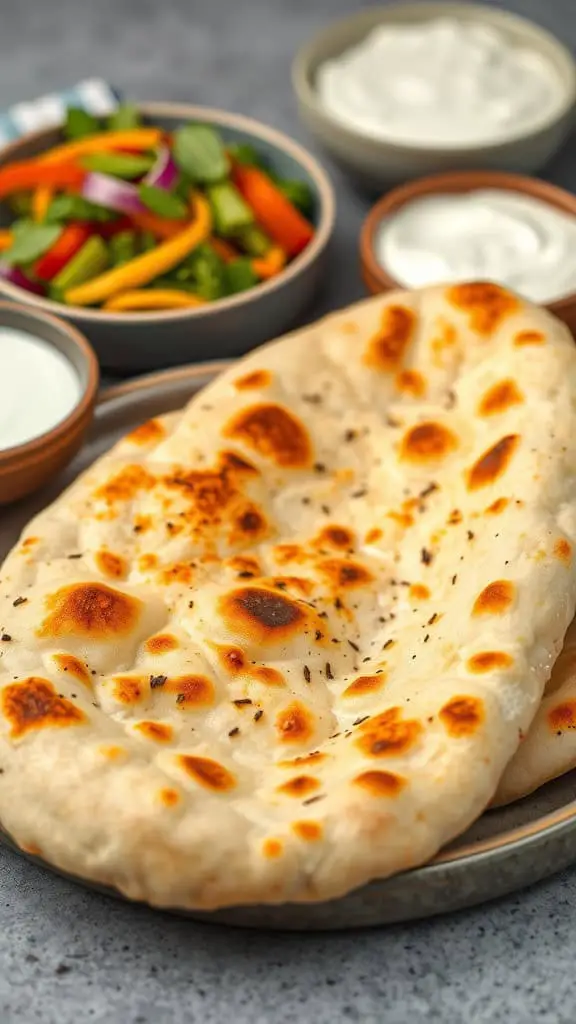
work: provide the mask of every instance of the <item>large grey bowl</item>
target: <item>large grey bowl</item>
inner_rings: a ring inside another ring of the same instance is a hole
[[[529,174],[539,170],[556,152],[565,140],[573,124],[576,105],[576,64],[571,54],[554,36],[527,19],[493,7],[465,2],[403,2],[384,7],[373,7],[329,26],[314,37],[297,52],[292,69],[293,83],[303,121],[322,146],[355,182],[371,191],[380,190],[405,179],[443,171],[491,169]],[[425,145],[407,145],[370,137],[346,126],[330,114],[321,103],[316,91],[315,80],[319,66],[361,42],[377,25],[419,22],[447,16],[486,24],[500,31],[512,44],[530,47],[553,64],[563,83],[563,97],[552,115],[529,132],[519,132],[496,144],[433,147]]]
[[[196,309],[147,313],[116,313],[63,305],[34,295],[0,279],[0,293],[14,301],[29,304],[69,320],[89,338],[104,368],[123,373],[147,370],[196,361],[236,356],[280,334],[298,318],[312,298],[322,278],[327,246],[335,221],[335,201],[332,186],[322,167],[306,150],[280,132],[243,116],[205,107],[168,103],[147,103],[139,106],[146,120],[168,130],[188,121],[216,124],[226,142],[252,142],[279,174],[307,181],[313,191],[315,237],[306,249],[277,277],[245,292]],[[0,166],[36,155],[59,142],[59,130],[50,129],[25,136],[1,152]],[[5,226],[10,222],[9,210],[0,210],[0,225]]]

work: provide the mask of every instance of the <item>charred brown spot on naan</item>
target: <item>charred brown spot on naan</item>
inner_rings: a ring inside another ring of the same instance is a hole
[[[144,573],[152,571],[157,568],[159,560],[157,555],[154,553],[145,553],[138,558],[137,566],[139,571]]]
[[[7,685],[1,692],[1,702],[3,715],[10,725],[10,735],[14,740],[33,730],[49,727],[63,727],[74,726],[86,723],[87,718],[83,711],[68,699],[58,695],[52,683],[40,677],[32,676],[21,681]]]
[[[381,528],[377,527],[373,527],[366,532],[364,540],[366,544],[374,544],[381,540],[383,536],[383,532]]]
[[[479,334],[488,336],[507,318],[520,309],[520,303],[518,299],[504,288],[489,282],[474,282],[454,285],[446,290],[446,298],[449,303],[468,314],[470,327]]]
[[[450,736],[457,738],[473,735],[485,720],[484,706],[482,700],[473,696],[456,696],[443,706],[439,713],[439,717]]]
[[[415,583],[409,587],[408,594],[410,599],[417,601],[428,600],[431,595],[430,589],[425,584]]]
[[[158,743],[168,743],[172,740],[174,732],[171,726],[160,722],[144,720],[135,724],[134,729],[141,733],[145,738]]]
[[[312,458],[312,446],[304,424],[291,412],[279,405],[271,403],[262,403],[243,410],[234,416],[224,427],[222,436],[242,442],[262,456],[285,468],[304,468],[310,465]]]
[[[332,547],[341,550],[351,550],[355,547],[356,540],[354,532],[348,528],[344,526],[334,524],[324,527],[318,534],[314,541],[314,546],[320,548]]]
[[[421,723],[414,719],[403,720],[401,708],[394,707],[370,719],[359,728],[360,736],[355,742],[357,746],[365,755],[374,757],[399,755],[404,753],[416,744],[423,731]]]
[[[246,555],[236,555],[227,560],[226,565],[240,576],[250,577],[256,577],[262,575],[262,570],[259,562],[255,557]]]
[[[450,513],[447,520],[448,525],[458,525],[462,522],[463,518],[462,512],[458,509],[453,509]]]
[[[406,511],[399,512],[395,511],[391,511],[386,514],[387,518],[391,519],[403,529],[407,529],[413,525],[414,525],[414,517],[410,512]]]
[[[509,504],[509,499],[502,497],[497,499],[488,506],[484,511],[488,514],[495,515],[502,513],[506,509]]]
[[[363,564],[346,559],[338,559],[334,558],[319,561],[317,566],[320,572],[327,578],[335,592],[342,590],[351,590],[367,586],[374,582],[374,576]]]
[[[448,362],[450,358],[457,341],[457,333],[453,324],[443,318],[439,318],[430,345],[434,364],[439,367],[444,367]]]
[[[359,786],[373,796],[395,797],[404,789],[407,784],[407,780],[403,777],[390,772],[378,770],[367,770],[359,775],[353,780],[355,785]]]
[[[202,787],[217,792],[226,792],[236,787],[236,777],[224,766],[211,758],[189,755],[178,755],[177,762],[182,769]]]
[[[262,848],[263,855],[268,859],[275,859],[282,855],[284,847],[280,840],[273,838],[269,838],[264,841]]]
[[[240,648],[233,646],[225,646],[213,644],[216,653],[221,666],[229,673],[235,675],[241,673],[245,670],[247,662],[246,656]]]
[[[131,501],[141,492],[150,491],[156,483],[156,478],[141,465],[136,464],[126,466],[116,475],[99,487],[95,492],[94,497],[102,499],[110,504],[118,502],[123,503]]]
[[[270,385],[272,378],[272,374],[267,370],[255,370],[244,375],[234,381],[234,386],[239,390],[262,389]]]
[[[170,807],[176,806],[180,801],[181,797],[178,791],[170,787],[164,787],[159,792],[159,796],[160,800],[165,806]]]
[[[85,663],[75,656],[65,653],[53,654],[53,661],[58,669],[73,677],[85,685],[90,686],[92,682],[90,673]]]
[[[275,720],[276,728],[280,741],[286,743],[303,743],[314,735],[315,719],[311,712],[301,703],[295,700],[287,707],[278,713]]]
[[[346,687],[342,695],[344,698],[358,697],[372,694],[382,689],[386,680],[386,675],[383,673],[379,675],[365,676],[359,677]]]
[[[468,472],[467,485],[470,490],[476,490],[494,483],[507,469],[520,441],[520,436],[516,434],[511,434],[505,436],[483,453]]]
[[[323,826],[318,822],[310,820],[303,820],[292,823],[292,829],[296,836],[304,841],[311,842],[319,841],[323,836]]]
[[[178,649],[180,645],[178,639],[170,633],[160,633],[150,637],[145,641],[144,646],[145,651],[152,655],[162,655]]]
[[[418,424],[409,429],[402,439],[400,446],[400,458],[404,460],[419,463],[435,462],[444,458],[458,447],[458,441],[455,435],[447,427],[440,423],[431,421]]]
[[[262,540],[269,531],[269,527],[266,519],[262,511],[252,504],[248,506],[239,513],[236,518],[229,536],[229,543],[233,545],[237,543],[244,543],[248,540],[254,542]]]
[[[39,638],[55,638],[67,636],[80,636],[93,640],[112,639],[129,634],[135,627],[141,614],[143,606],[141,601],[131,596],[99,583],[79,583],[64,587],[47,597],[45,602],[49,613],[37,631]]]
[[[527,330],[522,330],[515,335],[513,343],[516,346],[520,347],[532,345],[540,345],[545,343],[545,336],[541,331]]]
[[[505,670],[511,667],[515,661],[507,652],[499,651],[483,651],[471,656],[468,660],[467,665],[468,671],[478,674],[482,674],[499,670]]]
[[[567,730],[576,729],[576,700],[567,700],[560,703],[554,707],[548,712],[547,719],[550,729],[558,733],[563,732]]]
[[[147,680],[143,677],[138,677],[127,675],[118,675],[113,678],[112,683],[112,692],[115,699],[120,703],[128,705],[137,704],[143,700],[149,689]]]
[[[306,797],[320,788],[320,783],[315,777],[304,775],[300,775],[284,783],[277,787],[277,791],[288,796],[298,798]]]
[[[396,389],[401,393],[410,395],[415,398],[420,398],[424,396],[426,392],[426,379],[422,373],[413,369],[404,369],[396,376]]]
[[[564,538],[560,538],[554,543],[553,553],[555,558],[567,565],[571,564],[572,558],[572,546],[568,540]]]
[[[135,445],[144,446],[160,442],[166,435],[166,430],[162,423],[157,419],[150,419],[128,434],[125,440]]]
[[[119,579],[125,579],[128,569],[126,561],[123,557],[106,549],[102,549],[95,554],[94,559],[97,569],[104,575],[110,578]]]
[[[309,558],[309,554],[303,546],[296,544],[280,544],[273,548],[273,554],[276,561],[280,566],[292,562],[305,563]]]
[[[478,414],[483,417],[487,417],[503,413],[513,406],[524,403],[524,397],[513,379],[505,379],[492,386],[482,397],[478,405]]]
[[[32,856],[38,857],[42,857],[42,850],[37,844],[33,843],[27,843],[19,842],[19,847],[22,851]]]
[[[108,760],[117,761],[124,760],[127,755],[126,749],[114,744],[106,744],[99,747],[99,754]]]
[[[503,580],[492,581],[481,592],[475,600],[472,611],[472,615],[476,617],[486,615],[498,615],[508,611],[514,602],[516,589],[514,584],[509,580]]]
[[[176,694],[176,706],[182,710],[202,708],[212,706],[215,700],[215,691],[213,683],[207,677],[200,675],[185,675],[168,679],[162,688],[163,692],[168,692]]]
[[[148,532],[152,526],[152,516],[149,515],[138,514],[134,516],[132,529],[135,534],[139,535]]]
[[[281,672],[270,666],[250,666],[247,673],[250,679],[265,686],[280,687],[284,687],[286,683],[285,679]]]
[[[158,582],[166,586],[177,583],[190,584],[194,579],[196,572],[196,567],[194,562],[176,562],[162,570],[158,576]]]
[[[274,642],[283,639],[288,639],[303,632],[310,618],[310,610],[300,602],[279,592],[257,587],[246,587],[232,591],[220,599],[220,613],[225,624],[236,633],[261,643]]]
[[[369,342],[364,358],[365,364],[378,370],[390,373],[402,364],[405,353],[413,337],[416,323],[416,316],[411,309],[398,305],[390,305],[385,307],[382,313],[380,330]]]

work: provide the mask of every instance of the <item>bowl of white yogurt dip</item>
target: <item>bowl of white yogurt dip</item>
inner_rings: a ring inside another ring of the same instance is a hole
[[[478,280],[499,284],[538,304],[545,305],[576,331],[576,195],[539,179],[500,172],[472,171],[427,176],[392,190],[373,206],[361,228],[360,253],[362,276],[369,290],[375,293],[401,287],[409,288],[435,284],[452,284]]]
[[[86,340],[77,330],[58,318],[6,302],[0,302],[0,507],[31,493],[50,480],[69,463],[79,449],[92,418],[98,388],[99,374],[96,356]]]
[[[377,189],[406,178],[451,169],[491,169],[531,173],[542,167],[559,149],[573,125],[576,102],[576,62],[558,39],[527,19],[496,8],[470,3],[400,3],[366,10],[321,32],[297,53],[293,66],[293,82],[303,120],[322,146],[361,185]]]

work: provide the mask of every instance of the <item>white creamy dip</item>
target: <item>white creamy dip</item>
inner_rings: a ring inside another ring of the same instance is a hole
[[[478,279],[490,280],[509,287],[529,299],[538,302],[549,302],[576,290],[576,218],[536,198],[512,191],[495,189],[425,196],[407,203],[381,222],[375,242],[376,257],[383,268],[403,286],[418,287],[435,283],[455,282]]]
[[[75,369],[65,356],[52,345],[26,332],[8,327],[0,327],[0,450],[22,444],[50,430],[69,415],[81,397],[81,384]]]
[[[390,24],[377,27],[360,44],[320,66],[316,80],[317,93],[324,106],[332,115],[356,130],[376,138],[414,145],[468,145],[495,142],[535,127],[556,109],[564,94],[563,84],[552,63],[533,50],[516,46],[502,33],[486,24],[448,18],[438,18],[411,24]]]

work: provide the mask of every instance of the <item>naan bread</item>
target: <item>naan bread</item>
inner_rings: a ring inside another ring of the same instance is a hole
[[[546,685],[543,699],[528,733],[507,768],[499,784],[493,804],[499,806],[522,798],[546,783],[576,767],[576,621],[573,621],[567,632],[562,650],[553,668],[551,677]]]
[[[158,905],[200,908],[255,902],[322,900],[423,862],[482,813],[535,713],[576,605],[576,352],[570,334],[555,318],[492,284],[471,284],[374,298],[252,353],[193,400],[180,418],[145,424],[96,465],[30,525],[3,567],[0,612],[0,820],[20,845],[64,869]]]

